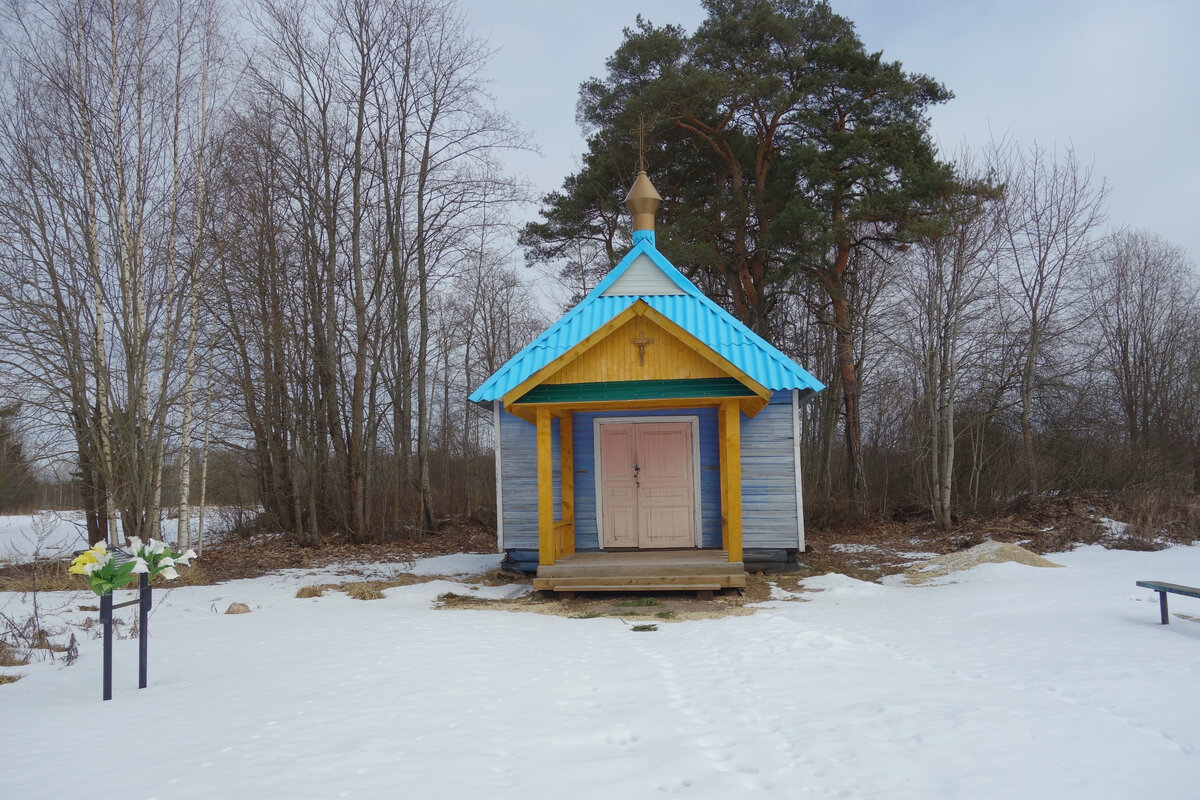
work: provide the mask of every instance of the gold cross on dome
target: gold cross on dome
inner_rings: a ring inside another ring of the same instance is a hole
[[[638,114],[639,119],[638,126],[630,131],[637,136],[637,144],[639,171],[645,171],[646,167],[645,156],[647,148],[645,142],[647,128],[645,114]]]
[[[654,342],[654,340],[650,338],[646,338],[644,331],[638,331],[638,338],[630,339],[631,343],[638,347],[639,355],[639,365],[644,365],[645,346]]]

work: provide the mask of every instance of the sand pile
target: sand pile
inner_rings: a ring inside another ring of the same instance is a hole
[[[1062,567],[1033,552],[1014,544],[992,541],[986,541],[967,550],[940,556],[912,567],[904,573],[905,582],[910,585],[919,585],[936,578],[943,577],[953,572],[964,570],[983,563],[993,563],[1014,562],[1037,567]]]

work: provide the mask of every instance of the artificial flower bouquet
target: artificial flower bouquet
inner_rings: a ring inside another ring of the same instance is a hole
[[[70,573],[83,575],[88,579],[90,588],[100,597],[130,583],[136,575],[147,574],[148,580],[152,581],[160,575],[167,579],[177,578],[176,564],[188,565],[196,555],[192,549],[182,554],[173,551],[164,543],[152,538],[143,543],[139,537],[131,537],[130,544],[120,549],[130,558],[118,564],[114,552],[108,550],[103,540],[75,558],[69,570]]]

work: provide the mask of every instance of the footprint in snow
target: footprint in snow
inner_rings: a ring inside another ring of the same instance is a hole
[[[628,747],[640,740],[641,736],[627,729],[616,729],[606,734],[604,738],[607,743],[624,748]]]

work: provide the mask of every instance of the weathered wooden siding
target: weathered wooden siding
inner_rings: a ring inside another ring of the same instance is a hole
[[[742,420],[743,546],[749,549],[796,549],[798,534],[791,391],[773,393],[770,404],[754,417]],[[720,483],[716,409],[712,408],[631,412],[574,413],[575,537],[577,551],[598,549],[596,509],[593,419],[600,417],[630,417],[699,416],[702,546],[721,547]],[[536,426],[501,410],[503,548],[507,550],[537,550]],[[559,449],[558,419],[553,426],[554,481],[556,520],[560,506]]]
[[[715,408],[629,412],[578,413],[574,415],[575,488],[576,492],[576,550],[593,550],[599,548],[596,506],[594,448],[594,419],[610,417],[647,418],[669,416],[695,416],[699,417],[701,517],[702,547],[721,547],[720,481],[717,442],[717,418]]]
[[[798,524],[793,431],[792,392],[788,391],[774,392],[769,404],[753,418],[742,420],[742,468],[743,544],[744,548],[797,548],[799,533]]]
[[[502,466],[502,522],[503,541],[502,546],[505,550],[538,548],[537,495],[536,426],[502,410],[500,415]],[[552,424],[552,447],[554,466],[554,497],[555,519],[559,519],[561,503],[559,420],[555,419]],[[578,445],[576,445],[575,464],[579,464]]]

